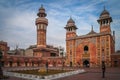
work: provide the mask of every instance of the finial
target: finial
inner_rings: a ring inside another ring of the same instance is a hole
[[[91,31],[93,31],[93,25],[91,25]]]
[[[71,23],[75,23],[71,16],[70,17],[68,21],[68,24],[70,22]]]
[[[72,16],[70,14],[70,19],[72,19]]]
[[[105,9],[105,4],[104,6],[104,11]]]
[[[41,8],[43,8],[43,4],[41,4]]]
[[[69,20],[72,20],[71,14]]]
[[[41,4],[41,6],[39,10],[44,9],[43,4]]]
[[[16,44],[16,49],[18,49],[18,44]]]

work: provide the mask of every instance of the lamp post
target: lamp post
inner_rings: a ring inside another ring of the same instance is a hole
[[[61,52],[62,58],[62,72],[63,70],[64,65],[63,60],[63,52]]]
[[[63,54],[64,50],[63,48],[61,53],[60,53],[62,57],[62,70],[63,72],[64,63],[63,58]]]
[[[3,54],[1,50],[0,51],[0,78],[3,77],[2,66],[2,61],[1,60],[3,56],[2,54]]]
[[[48,61],[46,61],[46,73],[48,73]]]

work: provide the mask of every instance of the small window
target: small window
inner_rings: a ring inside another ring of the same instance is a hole
[[[50,53],[51,58],[52,57],[55,57],[57,55],[54,53]]]
[[[88,46],[85,46],[84,49],[85,52],[88,51]]]
[[[106,20],[106,24],[108,24],[108,20]]]
[[[37,29],[39,30],[39,25],[38,23]]]
[[[103,24],[105,24],[105,20],[104,19]]]
[[[41,29],[43,29],[43,24],[41,24]]]

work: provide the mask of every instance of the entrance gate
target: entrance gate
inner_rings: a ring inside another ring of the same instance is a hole
[[[84,68],[85,67],[89,67],[90,65],[88,60],[84,60],[83,63]]]

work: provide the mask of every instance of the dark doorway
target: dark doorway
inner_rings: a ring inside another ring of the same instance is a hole
[[[114,67],[117,67],[118,65],[118,61],[114,61]]]
[[[70,67],[72,67],[72,61],[70,61]]]
[[[4,67],[4,61],[2,61],[1,64],[2,67]]]
[[[17,66],[20,66],[20,62],[18,60],[17,62]]]
[[[11,67],[12,67],[13,62],[11,61],[9,61],[10,68]]]
[[[89,67],[89,61],[88,60],[84,60],[83,63],[84,68],[85,67]]]
[[[34,66],[34,62],[32,60],[32,66]]]
[[[27,62],[25,62],[25,66],[27,67]]]

